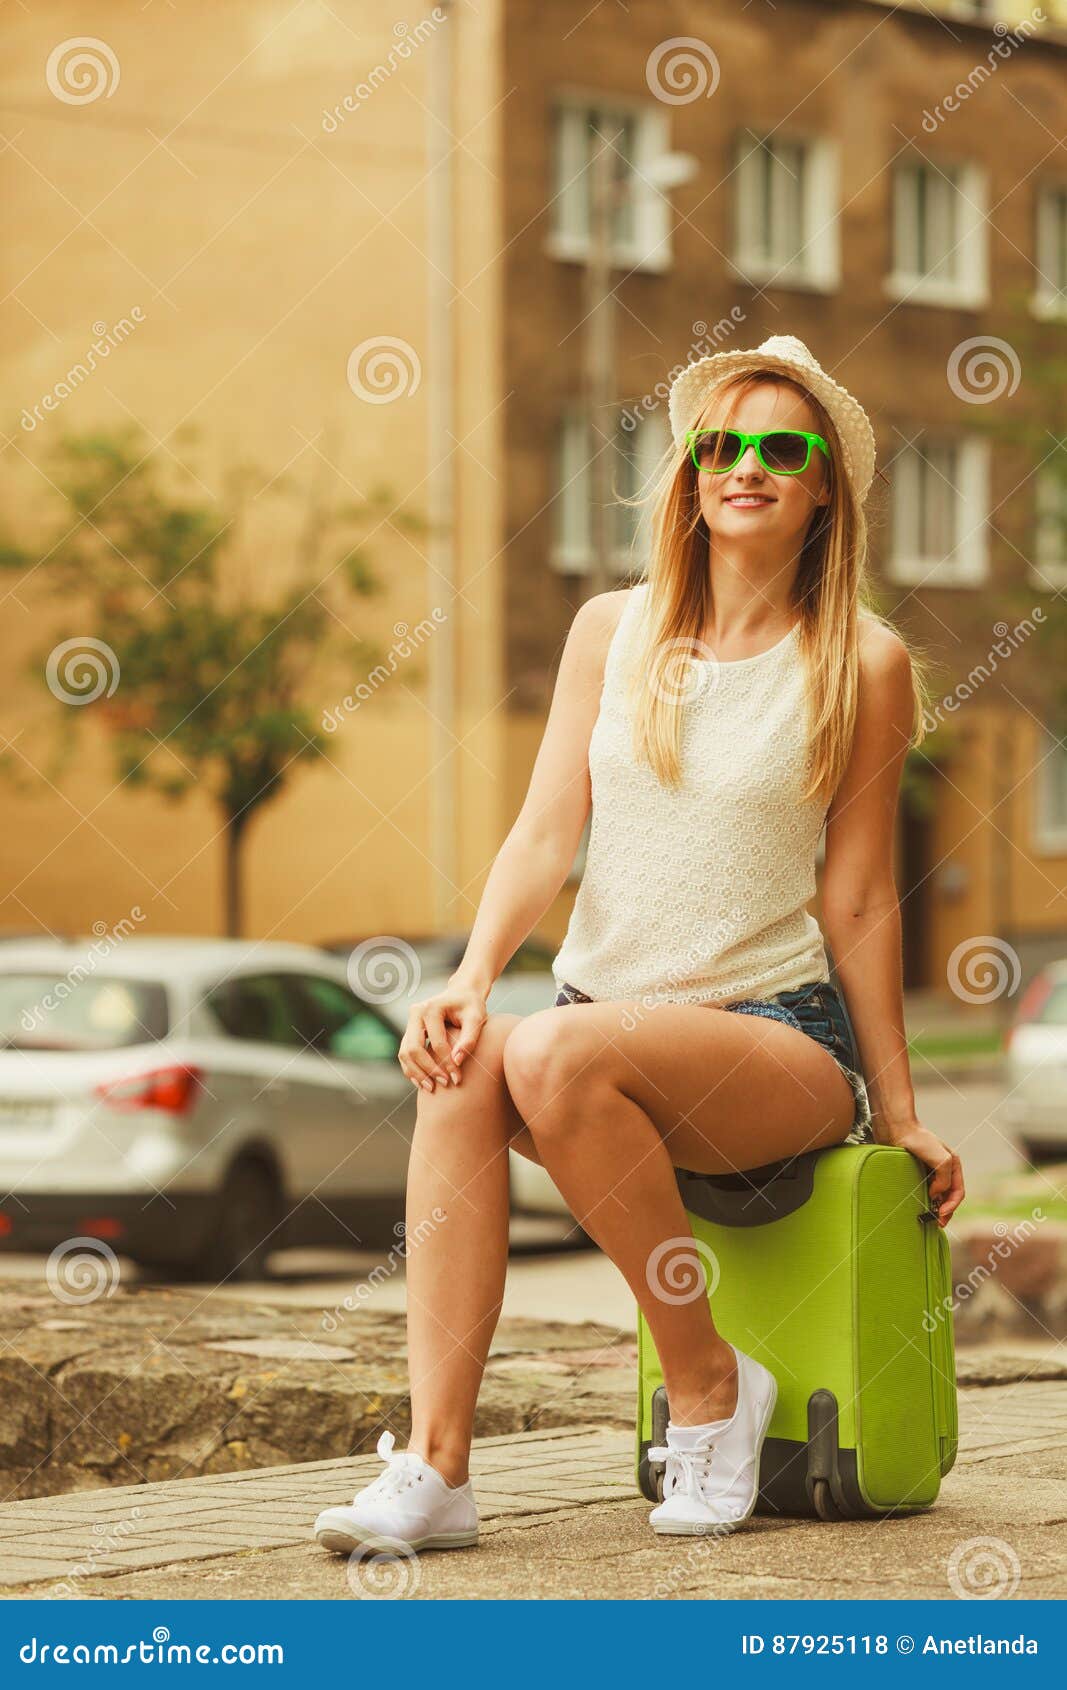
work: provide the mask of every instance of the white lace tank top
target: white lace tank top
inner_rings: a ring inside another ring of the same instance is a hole
[[[802,799],[806,752],[803,668],[796,627],[769,650],[747,659],[724,663],[696,661],[686,684],[680,752],[683,786],[663,786],[648,766],[634,762],[623,669],[634,655],[649,583],[632,587],[607,653],[600,708],[589,746],[592,810],[586,862],[566,934],[551,966],[557,987],[565,981],[592,998],[695,1002],[770,996],[830,976],[821,930],[805,906],[815,893],[815,856],[826,806]]]

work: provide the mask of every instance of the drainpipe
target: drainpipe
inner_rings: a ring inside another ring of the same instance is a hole
[[[452,34],[455,27],[453,0],[437,0],[447,17],[428,43],[427,177],[426,182],[428,266],[426,356],[428,451],[427,513],[429,528],[426,545],[429,608],[439,607],[445,615],[428,643],[430,730],[430,859],[433,866],[433,931],[439,934],[450,930],[456,919],[452,906],[459,879],[455,798],[455,694],[456,598],[454,527],[454,439],[453,205],[454,175],[450,152],[453,145],[453,75]]]

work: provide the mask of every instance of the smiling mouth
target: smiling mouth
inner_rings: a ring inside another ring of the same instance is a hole
[[[772,497],[761,495],[734,495],[725,497],[723,502],[732,506],[743,508],[758,508],[776,502]]]

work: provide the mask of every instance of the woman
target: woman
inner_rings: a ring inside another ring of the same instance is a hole
[[[900,918],[892,871],[893,824],[904,754],[921,736],[923,681],[902,639],[867,606],[865,498],[874,472],[874,431],[858,402],[825,374],[802,342],[789,335],[689,365],[672,384],[669,410],[675,445],[656,499],[649,575],[635,587],[594,596],[578,610],[566,641],[549,716],[523,807],[490,872],[464,958],[445,990],[413,1006],[398,1060],[421,1092],[408,1184],[408,1234],[424,1240],[409,1256],[407,1280],[412,1426],[409,1451],[393,1455],[391,1433],[379,1440],[387,1470],[349,1506],[325,1510],[316,1523],[318,1541],[338,1552],[386,1539],[412,1550],[477,1542],[477,1513],[467,1467],[477,1393],[502,1300],[508,1244],[508,1148],[544,1164],[576,1217],[623,1273],[651,1327],[670,1402],[664,1501],[650,1516],[657,1533],[730,1530],[754,1509],[761,1448],[777,1395],[773,1373],[720,1336],[707,1300],[657,1296],[656,1264],[689,1233],[674,1168],[712,1174],[753,1168],[816,1147],[872,1141],[904,1146],[929,1168],[929,1194],[943,1226],[965,1194],[959,1159],[916,1118],[903,1023]],[[526,1017],[485,1012],[489,988],[561,889],[593,801],[586,868],[556,961],[557,1005]],[[815,890],[814,859],[826,823],[821,929],[806,907]],[[851,1025],[829,976],[824,933],[851,1010]]]

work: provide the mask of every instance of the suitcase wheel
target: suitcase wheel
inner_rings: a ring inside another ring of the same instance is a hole
[[[833,1498],[828,1479],[823,1478],[813,1480],[812,1493],[812,1498],[816,1514],[822,1520],[827,1521],[840,1520],[845,1517],[838,1508]]]

